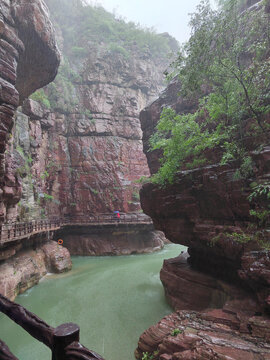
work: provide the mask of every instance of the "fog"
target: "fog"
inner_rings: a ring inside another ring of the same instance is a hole
[[[201,0],[87,0],[88,3],[101,5],[107,10],[115,13],[123,18],[127,21],[132,21],[151,28],[152,27],[158,32],[167,32],[174,36],[179,42],[187,41],[190,35],[190,32],[188,24],[190,19],[189,13],[193,13]],[[216,0],[210,0],[213,7]]]

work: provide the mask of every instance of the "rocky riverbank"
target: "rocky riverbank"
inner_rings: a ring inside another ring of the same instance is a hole
[[[38,245],[33,248],[26,248],[18,252],[14,257],[10,258],[4,262],[0,263],[0,293],[12,300],[14,300],[17,295],[22,293],[38,283],[41,278],[45,276],[48,272],[59,273],[67,271],[72,268],[72,264],[69,252],[67,249],[53,241],[50,241],[45,243]]]

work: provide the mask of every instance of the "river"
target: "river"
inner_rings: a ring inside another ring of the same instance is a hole
[[[163,250],[150,254],[113,257],[72,257],[73,265],[72,271],[64,274],[56,275],[48,275],[40,281],[39,285],[30,289],[25,293],[17,297],[16,301],[39,316],[49,324],[54,327],[66,322],[75,322],[81,327],[80,340],[83,345],[97,352],[107,360],[133,360],[135,351],[139,337],[144,330],[157,322],[172,311],[165,301],[163,288],[159,278],[159,273],[164,259],[177,256],[184,247],[173,244],[167,244]],[[48,360],[52,357],[50,350],[41,343],[35,340],[22,329],[4,315],[0,313],[0,339],[6,342],[12,352],[21,360]]]

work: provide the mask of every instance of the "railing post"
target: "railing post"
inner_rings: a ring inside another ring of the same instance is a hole
[[[53,338],[52,356],[52,360],[64,360],[66,359],[65,352],[65,348],[73,342],[75,341],[79,342],[79,334],[80,330],[79,326],[73,323],[67,323],[61,325],[54,329]]]

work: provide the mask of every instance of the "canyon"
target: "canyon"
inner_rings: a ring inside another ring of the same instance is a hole
[[[99,43],[95,40],[83,43],[79,58],[73,50],[79,51],[68,39],[65,24],[65,11],[70,11],[68,2],[63,2],[59,10],[56,3],[49,1],[6,1],[1,4],[1,177],[0,219],[4,229],[14,222],[29,222],[39,219],[61,218],[66,225],[75,219],[90,218],[104,214],[113,214],[115,209],[123,213],[140,213],[139,190],[141,186],[138,179],[149,174],[146,158],[142,150],[142,135],[139,119],[139,111],[156,97],[164,86],[163,72],[169,64],[168,55],[152,56],[148,49],[141,51],[136,43],[129,45],[129,49],[106,43],[106,36]],[[89,227],[63,226],[60,232],[49,231],[23,239],[0,243],[1,292],[13,299],[16,295],[37,282],[52,267],[43,255],[47,240],[57,240],[61,237],[72,253],[82,255],[116,255],[148,252],[162,248],[165,238],[160,232],[156,232],[152,226],[124,226],[94,233]],[[52,252],[51,257],[59,260],[59,271],[70,270],[70,254],[60,246],[48,247]],[[168,52],[177,50],[177,42],[167,34],[153,35]],[[109,17],[114,27],[119,23],[115,18],[104,10],[87,7],[90,12],[99,17]],[[17,264],[20,256],[27,262],[39,263],[35,257],[44,259],[41,265],[25,269],[25,263],[20,270]],[[70,16],[87,13],[80,2],[72,2]],[[130,30],[141,37],[144,30],[137,30],[134,25]],[[29,272],[29,281],[18,275]],[[16,281],[9,280],[12,272],[18,276]],[[74,30],[75,36],[82,36],[80,28]],[[62,260],[64,253],[67,261]]]
[[[168,302],[176,310],[141,335],[135,355],[139,359],[150,355],[152,359],[169,360],[185,359],[255,360],[270,359],[269,339],[270,323],[269,230],[263,244],[256,240],[255,220],[252,216],[251,183],[268,181],[270,176],[270,146],[266,144],[256,151],[261,138],[246,140],[254,174],[248,180],[233,176],[239,167],[237,160],[221,165],[218,151],[212,150],[206,155],[212,163],[195,169],[179,171],[175,183],[164,188],[149,182],[140,189],[139,178],[155,174],[160,165],[161,151],[149,151],[149,139],[154,132],[163,108],[170,107],[178,114],[193,112],[197,104],[179,97],[180,84],[177,78],[173,80],[159,98],[150,104],[164,87],[163,72],[169,64],[168,59],[151,58],[149,49],[142,53],[135,43],[128,49],[104,42],[94,43],[81,41],[85,48],[67,46],[67,30],[55,22],[58,50],[47,7],[42,0],[3,0],[0,5],[0,120],[0,219],[2,223],[54,217],[65,219],[65,226],[56,232],[44,231],[40,235],[6,243],[0,242],[0,292],[12,299],[36,283],[48,272],[62,272],[71,269],[70,254],[83,255],[114,255],[140,253],[160,249],[164,240],[163,233],[171,242],[187,246],[188,252],[165,261],[160,275]],[[68,226],[70,220],[110,214],[117,210],[123,213],[140,213],[142,209],[153,221],[154,226],[117,226],[90,230],[85,226]],[[251,233],[249,241],[237,241],[235,234],[243,235],[248,227]],[[160,34],[168,43],[171,51],[177,47],[168,34]],[[55,240],[62,238],[66,247],[58,245]],[[29,97],[34,91],[46,85],[43,89]],[[62,58],[57,78],[53,81]],[[269,0],[264,10],[269,12]]]

